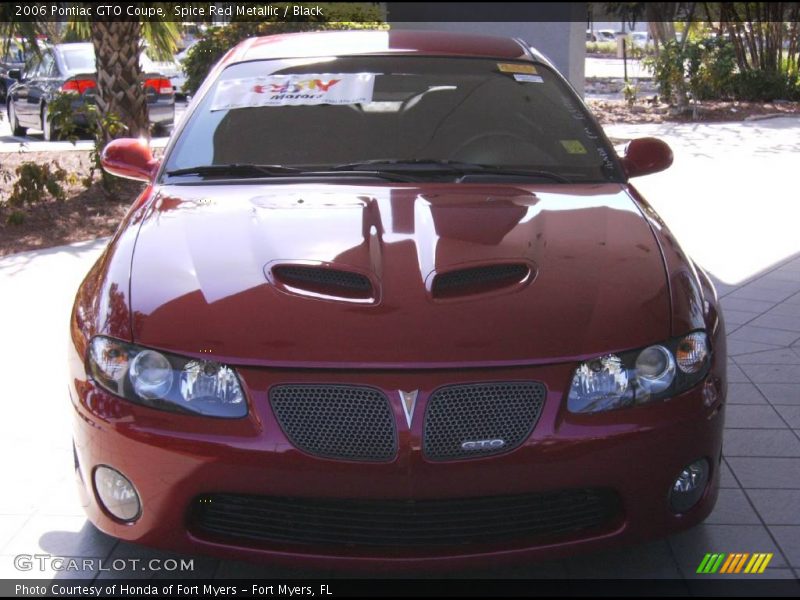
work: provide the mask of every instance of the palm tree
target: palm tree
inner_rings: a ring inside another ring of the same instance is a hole
[[[94,20],[90,22],[82,21],[70,21],[66,29],[73,39],[91,39],[95,50],[97,78],[96,101],[101,124],[113,115],[123,127],[126,136],[137,137],[142,136],[149,137],[149,119],[145,92],[140,83],[142,74],[139,59],[145,39],[150,50],[159,58],[170,55],[176,50],[179,31],[178,23],[163,21],[141,22],[137,21],[127,22]],[[51,24],[43,22],[16,22],[11,15],[11,4],[2,3],[0,7],[0,34],[7,45],[12,37],[21,37],[32,52],[39,53],[39,48],[36,39],[41,36],[53,37]],[[113,137],[110,131],[102,131],[106,141]]]

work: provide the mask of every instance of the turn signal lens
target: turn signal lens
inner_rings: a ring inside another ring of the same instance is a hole
[[[680,370],[686,373],[696,373],[702,369],[709,354],[707,338],[705,332],[695,332],[684,337],[678,343],[676,351],[676,361]]]

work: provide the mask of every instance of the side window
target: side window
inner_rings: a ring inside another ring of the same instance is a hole
[[[26,66],[24,75],[26,79],[30,79],[38,76],[42,62],[41,57],[34,56],[31,59],[27,66]]]
[[[46,53],[44,57],[38,72],[38,77],[44,77],[48,78],[54,76],[55,64],[54,56],[50,53]]]

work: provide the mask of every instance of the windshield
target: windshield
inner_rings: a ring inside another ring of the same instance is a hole
[[[421,168],[437,161],[512,170],[536,170],[557,176],[560,181],[596,182],[620,179],[611,157],[613,152],[573,92],[545,65],[487,59],[392,56],[357,57],[256,61],[232,65],[225,70],[195,110],[167,160],[165,171],[171,172],[209,165],[278,165],[309,170],[368,164],[375,170],[390,168],[391,163],[415,163]]]
[[[26,52],[22,45],[15,42],[8,42],[0,39],[0,51],[6,48],[6,52],[0,58],[0,62],[6,63],[19,64],[24,64],[30,58],[31,54],[30,52]]]
[[[67,45],[61,46],[61,52],[66,69],[70,72],[75,73],[90,73],[96,71],[95,62],[95,56],[92,44],[76,44],[74,45]]]

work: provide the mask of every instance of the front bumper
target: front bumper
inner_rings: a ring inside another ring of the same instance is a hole
[[[72,386],[77,473],[88,516],[96,526],[112,536],[175,551],[317,568],[376,569],[484,568],[494,564],[546,559],[662,536],[697,524],[711,512],[718,493],[724,411],[725,381],[724,352],[716,354],[710,375],[720,384],[720,400],[711,407],[704,407],[701,385],[664,403],[597,415],[572,415],[565,410],[564,387],[570,381],[573,365],[434,371],[358,372],[240,369],[249,394],[250,414],[245,419],[227,420],[182,416],[139,407],[108,394],[84,378],[81,359],[74,355]],[[455,546],[371,547],[297,544],[225,539],[197,532],[189,513],[196,497],[219,493],[282,497],[416,500],[473,498],[543,493],[586,488],[610,489],[620,498],[620,512],[598,528],[562,536]],[[398,456],[389,463],[370,463],[316,458],[293,448],[276,421],[266,395],[271,385],[288,382],[357,383],[381,388],[390,397],[398,424]],[[522,446],[506,454],[470,460],[431,462],[422,453],[423,414],[429,393],[441,384],[511,380],[538,380],[549,386],[544,407],[533,433]],[[143,502],[142,516],[132,525],[113,520],[98,503],[91,484],[94,467],[105,463],[131,478]],[[699,458],[707,458],[711,466],[710,480],[702,499],[686,513],[678,516],[669,509],[668,492],[683,467]],[[407,429],[397,390],[420,389],[412,427]]]

